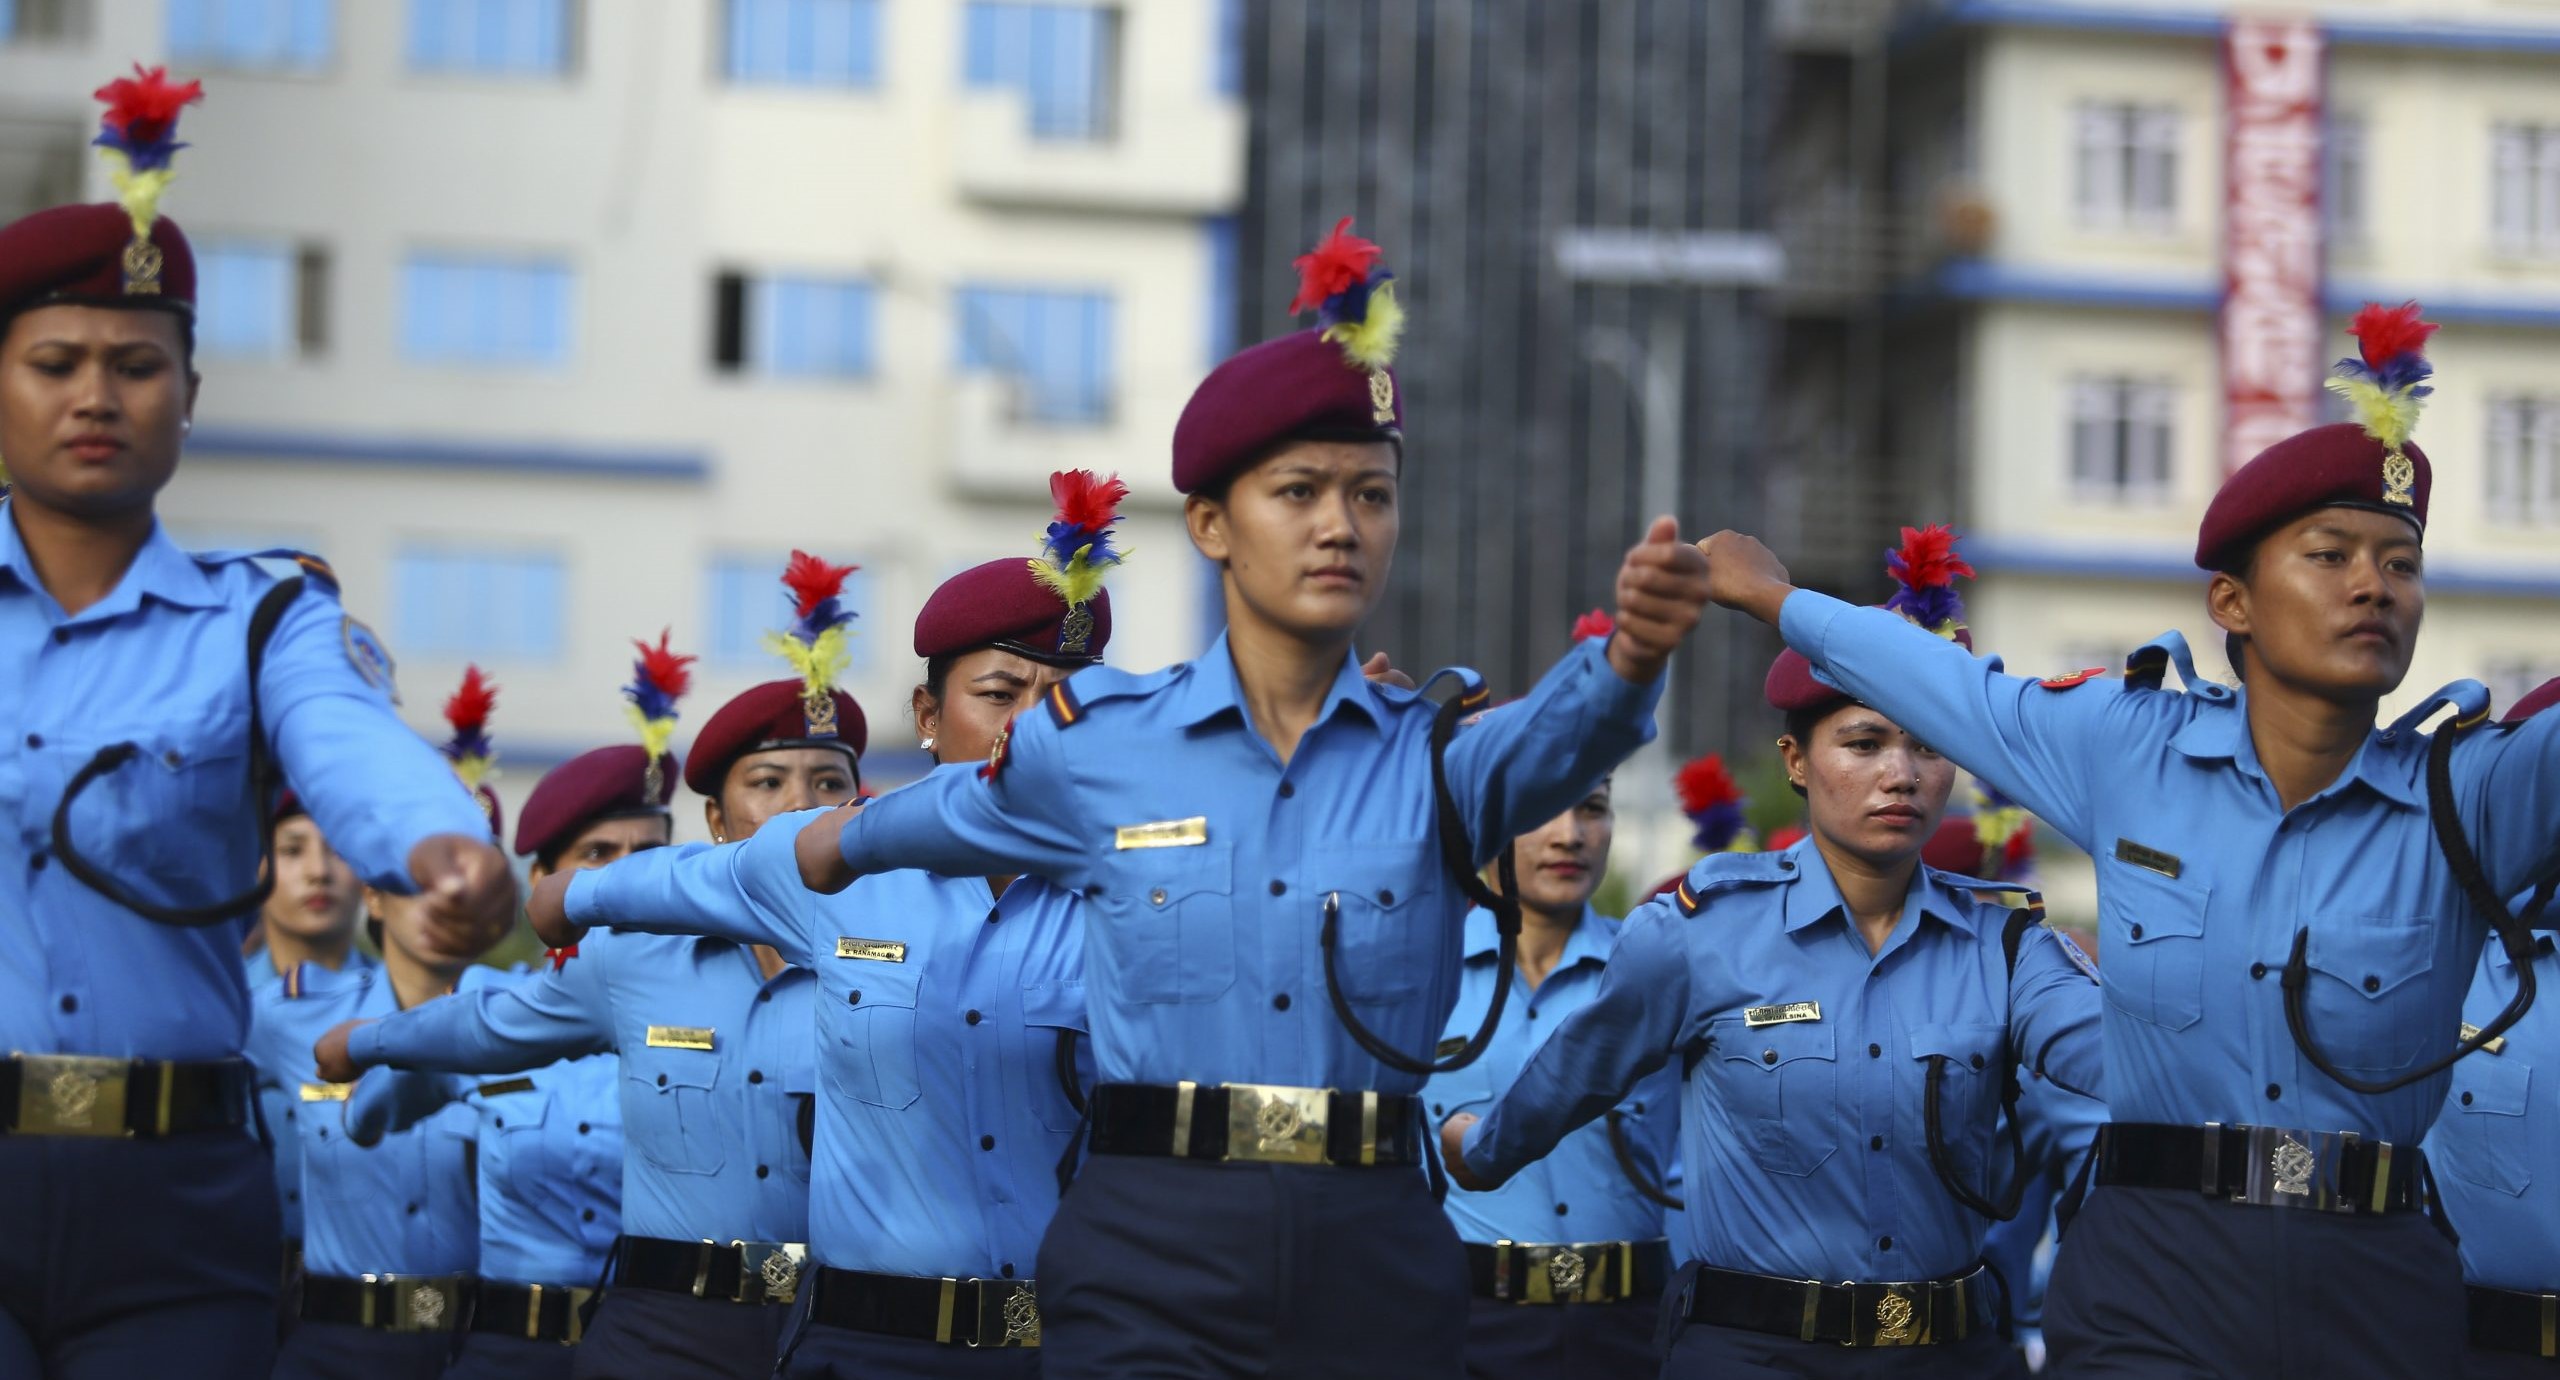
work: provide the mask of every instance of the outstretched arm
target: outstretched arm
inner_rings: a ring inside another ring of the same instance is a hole
[[[1014,718],[999,767],[955,763],[859,807],[839,807],[802,828],[797,846],[799,873],[808,889],[834,893],[865,874],[913,868],[950,876],[1037,875],[1071,887],[1082,885],[1091,847],[1088,824],[1070,817],[1069,802],[1076,794],[1057,725],[1049,712],[1036,707]]]
[[[591,950],[556,971],[536,974],[522,981],[467,990],[376,1021],[346,1022],[324,1035],[315,1049],[320,1075],[331,1081],[350,1081],[366,1068],[379,1066],[474,1074],[520,1072],[566,1058],[613,1049],[613,1030],[605,980],[606,957]]]
[[[561,896],[562,914],[576,933],[597,925],[650,933],[708,936],[774,947],[790,964],[809,964],[809,919],[815,900],[801,884],[793,844],[799,829],[819,816],[815,810],[774,817],[747,839],[724,845],[693,844],[642,851],[603,867],[576,873]]]

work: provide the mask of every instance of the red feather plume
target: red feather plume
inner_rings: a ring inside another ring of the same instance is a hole
[[[488,682],[476,664],[467,666],[461,685],[446,702],[443,709],[444,717],[459,737],[483,730],[494,707],[498,687]]]
[[[660,643],[653,648],[643,640],[634,640],[634,646],[640,651],[640,670],[652,686],[671,699],[685,695],[690,689],[690,667],[699,657],[672,653],[669,645],[670,637],[669,631],[662,631]]]
[[[2378,370],[2388,361],[2403,354],[2422,351],[2429,337],[2440,328],[2437,324],[2421,321],[2421,306],[2413,299],[2396,308],[2369,303],[2358,312],[2348,331],[2359,340],[2360,353],[2367,366]]]
[[[1973,578],[1977,572],[1954,550],[1956,538],[1949,526],[1934,524],[1920,529],[1901,527],[1902,545],[1893,555],[1894,576],[1914,589],[1950,587],[1957,577]]]
[[[136,63],[134,78],[117,78],[95,92],[93,97],[107,105],[100,122],[137,143],[152,143],[164,137],[185,106],[202,100],[202,82],[169,83],[165,68],[145,68]]]
[[[782,580],[795,596],[797,617],[805,620],[827,599],[838,597],[847,578],[860,567],[853,565],[837,566],[806,552],[794,549]]]
[[[1300,286],[1287,311],[1293,316],[1316,308],[1329,298],[1364,281],[1383,252],[1378,244],[1348,233],[1354,218],[1345,216],[1311,252],[1293,259],[1293,268],[1300,274]]]
[[[1053,473],[1050,485],[1057,508],[1057,520],[1082,529],[1097,530],[1113,525],[1119,518],[1118,507],[1129,495],[1129,487],[1115,474],[1104,478],[1086,470],[1070,470]]]
[[[1595,608],[1577,618],[1572,628],[1572,639],[1576,644],[1595,637],[1605,639],[1613,635],[1616,629],[1614,618],[1604,610]]]
[[[1733,779],[1720,755],[1712,753],[1685,763],[1675,777],[1675,788],[1685,814],[1695,814],[1719,805],[1741,800],[1743,794]]]

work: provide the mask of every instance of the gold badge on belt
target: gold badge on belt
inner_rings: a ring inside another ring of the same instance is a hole
[[[420,1329],[432,1330],[440,1327],[444,1317],[446,1302],[442,1292],[436,1285],[421,1283],[412,1289],[409,1297],[411,1321]]]
[[[1909,1327],[1915,1317],[1915,1308],[1911,1299],[1899,1293],[1888,1293],[1877,1302],[1875,1319],[1880,1327],[1876,1337],[1879,1342],[1896,1342],[1907,1340]]]
[[[1555,1295],[1562,1297],[1573,1295],[1580,1291],[1587,1277],[1587,1261],[1578,1251],[1568,1248],[1558,1250],[1548,1258],[1546,1267],[1551,1287]]]
[[[2270,1168],[2275,1177],[2275,1192],[2306,1197],[2310,1191],[2310,1181],[2316,1166],[2316,1158],[2309,1147],[2288,1135],[2282,1138],[2270,1155]]]
[[[1004,1345],[1036,1345],[1040,1339],[1040,1319],[1033,1285],[1025,1284],[1005,1299],[1001,1309],[1001,1321],[1004,1328]]]

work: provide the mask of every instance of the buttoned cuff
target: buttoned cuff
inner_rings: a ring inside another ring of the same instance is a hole
[[[1461,1158],[1472,1175],[1483,1181],[1496,1183],[1504,1177],[1498,1170],[1492,1148],[1484,1139],[1491,1126],[1491,1117],[1486,1117],[1470,1125],[1463,1134],[1461,1142]]]
[[[382,1031],[384,1024],[380,1019],[363,1023],[350,1032],[348,1050],[350,1057],[359,1067],[368,1068],[379,1066],[388,1061],[388,1053],[383,1047]]]
[[[1653,712],[1662,695],[1665,676],[1658,674],[1644,683],[1633,682],[1620,675],[1607,658],[1607,638],[1591,637],[1576,646],[1572,655],[1582,657],[1586,676],[1592,684],[1591,704],[1598,713],[1607,718],[1630,723],[1650,725]]]

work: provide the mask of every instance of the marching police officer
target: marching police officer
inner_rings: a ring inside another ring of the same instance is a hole
[[[1467,1303],[1464,1255],[1421,1174],[1427,1136],[1417,1095],[1456,988],[1464,906],[1452,892],[1519,833],[1563,811],[1649,736],[1661,665],[1695,621],[1704,580],[1663,517],[1620,569],[1616,636],[1574,650],[1522,702],[1494,710],[1435,754],[1435,708],[1423,697],[1366,680],[1351,639],[1385,588],[1396,537],[1401,404],[1389,366],[1397,309],[1373,246],[1339,231],[1301,264],[1324,326],[1246,349],[1211,372],[1176,425],[1174,474],[1194,546],[1221,567],[1228,630],[1201,659],[1142,676],[1095,667],[1054,688],[988,770],[945,769],[846,818],[824,817],[798,836],[803,881],[832,893],[862,875],[919,866],[950,874],[1029,872],[1085,893],[1088,990],[1101,1083],[1092,1101],[1092,1156],[1043,1241],[1039,1271],[1046,1372],[1077,1377],[1143,1373],[1456,1375]]]
[[[325,566],[309,561],[298,582],[281,584],[244,555],[188,555],[168,539],[152,507],[179,459],[197,386],[190,355],[196,272],[185,235],[155,206],[175,147],[176,112],[199,93],[152,71],[109,85],[104,145],[126,188],[123,204],[62,206],[0,228],[0,455],[13,486],[0,515],[0,801],[19,842],[0,878],[0,1050],[0,1178],[16,1187],[0,1198],[0,1369],[73,1377],[169,1373],[262,1377],[273,1351],[280,1225],[269,1164],[250,1128],[242,940],[263,896],[259,867],[278,763],[325,834],[371,886],[419,896],[428,924],[466,948],[512,923],[513,881],[465,793],[392,709],[390,660],[372,635],[343,612]]]
[[[2135,653],[2123,681],[2086,671],[2041,682],[2011,677],[1891,617],[1792,587],[1778,561],[1750,537],[1720,533],[1706,542],[1717,602],[1772,623],[1831,680],[1921,735],[2097,857],[2111,1120],[2098,1141],[2093,1191],[2073,1222],[2047,1297],[2046,1330],[2056,1366],[2073,1375],[2448,1375],[2460,1365],[2463,1311],[2456,1248],[2424,1215],[2422,1136],[2442,1108],[2466,979],[2503,901],[2560,870],[2560,715],[2489,730],[2485,692],[2472,681],[2449,686],[2385,729],[2375,707],[2406,675],[2423,611],[2429,461],[2406,435],[2427,369],[2417,347],[2430,329],[2410,307],[2358,316],[2363,356],[2339,367],[2365,421],[2315,428],[2273,445],[2229,478],[2206,513],[2196,554],[2244,688],[2199,682],[2175,633]],[[2456,716],[2430,735],[2419,725],[2449,704]],[[2188,680],[2184,694],[2161,685],[2170,663]]]
[[[1714,855],[1695,866],[1672,896],[1647,902],[1628,918],[1595,998],[1565,1021],[1481,1122],[1462,1113],[1443,1131],[1461,1183],[1502,1184],[1677,1057],[1686,1083],[1681,1116],[1690,1258],[1665,1300],[1666,1376],[1935,1376],[1976,1380],[2004,1365],[1995,1286],[1980,1265],[1986,1225],[2016,1211],[2015,1189],[2032,1169],[1999,1130],[2015,1109],[2014,1070],[2023,1064],[2074,1090],[2099,1086],[2098,992],[2082,958],[2043,924],[2034,894],[1922,866],[1954,782],[1955,766],[1885,715],[1816,679],[1803,657],[1787,651],[1771,667],[1766,697],[1787,719],[1781,745],[1792,785],[1807,796],[1812,837],[1778,853]],[[1956,646],[1967,639],[1951,580],[1965,568],[1936,530],[1906,534],[1897,570],[1915,572],[1893,605]]]
[[[2560,1375],[2560,1245],[2560,1125],[2549,1070],[2560,1067],[2560,1008],[2540,1001],[2499,1040],[2456,1065],[2445,1109],[2425,1142],[2446,1214],[2458,1230],[2468,1303],[2469,1347],[2461,1372],[2469,1380]],[[2462,1016],[2468,1028],[2484,1025],[2514,997],[2518,982],[2516,963],[2501,945],[2492,942],[2482,954]],[[2560,965],[2551,934],[2536,934],[2531,964],[2539,987],[2560,991]],[[2503,722],[2517,725],[2560,701],[2560,679],[2540,686],[2510,709]],[[2515,898],[2516,913],[2546,924],[2552,920],[2549,892]]]
[[[334,971],[351,967],[361,970],[378,966],[376,960],[354,944],[354,933],[362,912],[361,886],[349,864],[331,848],[296,796],[285,791],[273,814],[276,887],[263,906],[242,965],[253,993],[287,980],[288,975],[305,963]]]

